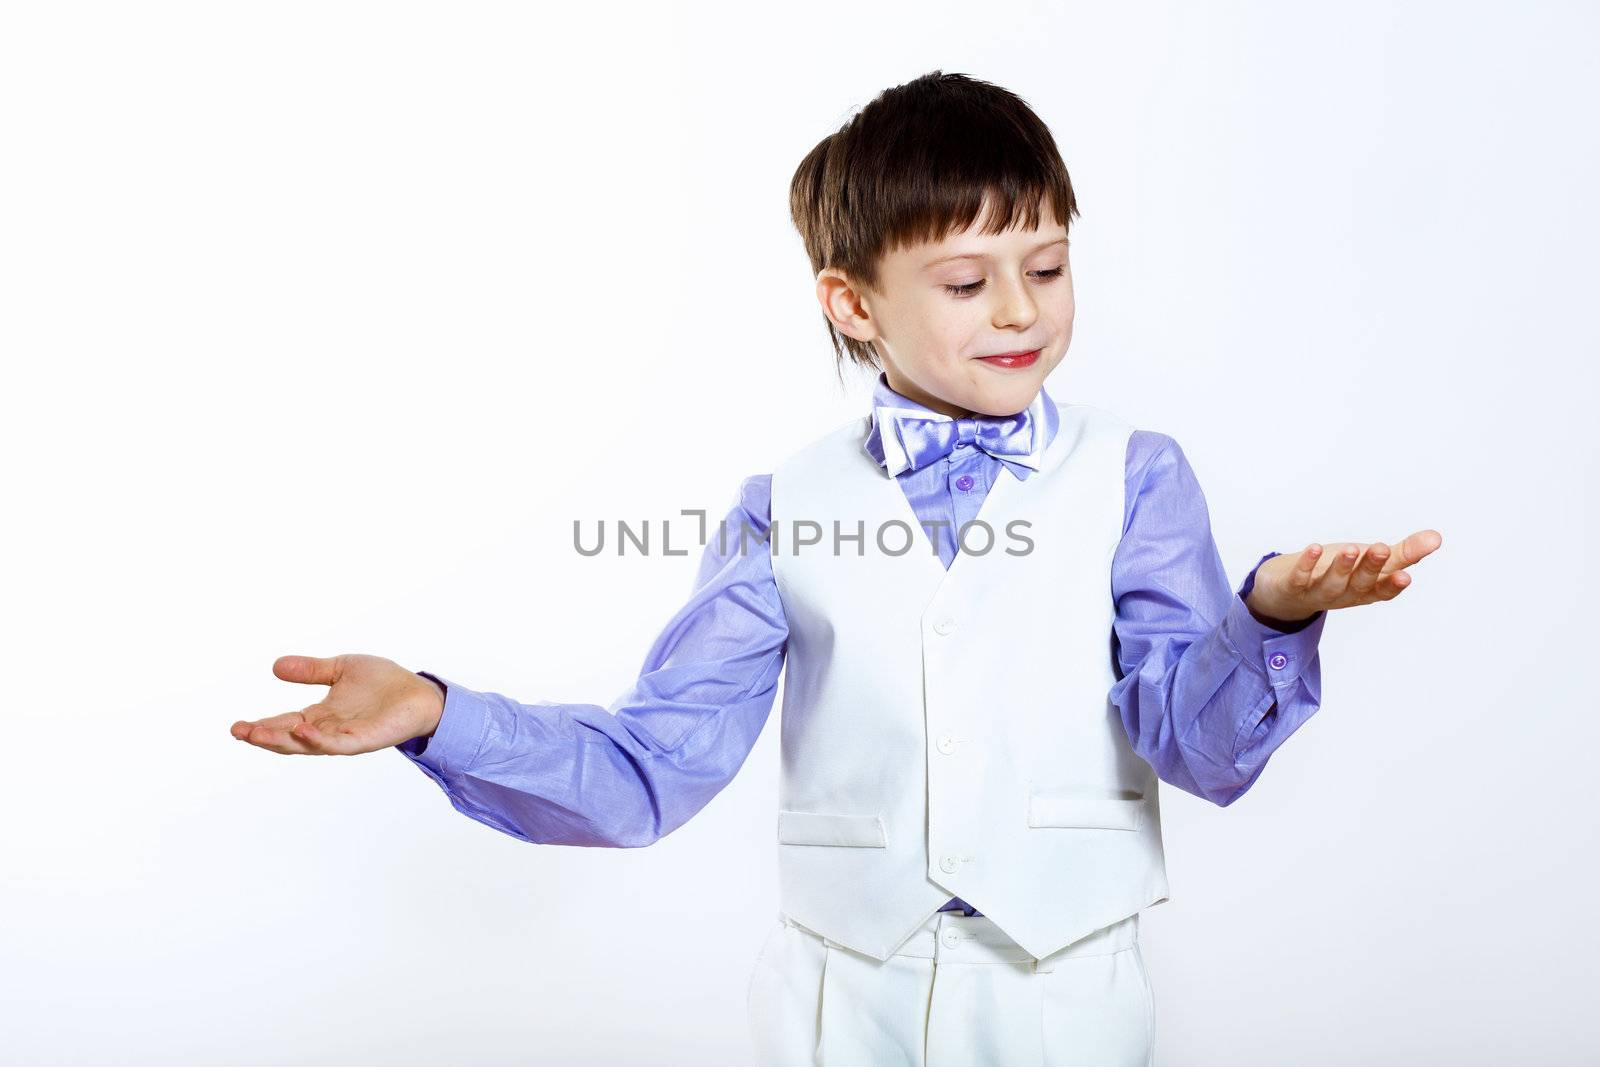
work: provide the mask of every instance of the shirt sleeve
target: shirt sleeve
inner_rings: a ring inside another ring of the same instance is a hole
[[[1113,560],[1114,645],[1118,678],[1110,693],[1134,750],[1167,782],[1226,808],[1252,787],[1274,751],[1320,707],[1320,667],[1317,648],[1327,613],[1273,627],[1258,620],[1244,603],[1260,564],[1278,552],[1263,555],[1237,592],[1232,592],[1211,531],[1207,506],[1196,477],[1179,445],[1169,435],[1135,430],[1129,444],[1124,532]]]
[[[403,743],[399,750],[440,786],[458,812],[531,843],[618,847],[646,846],[685,823],[732,779],[752,749],[769,715],[785,654],[788,632],[764,537],[770,523],[770,475],[746,478],[721,527],[711,526],[691,597],[666,624],[648,652],[637,681],[608,708],[583,703],[521,702],[419,670],[445,688],[445,707],[435,734]]]

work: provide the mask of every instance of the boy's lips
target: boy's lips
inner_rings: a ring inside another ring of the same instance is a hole
[[[1042,349],[1034,349],[1025,351],[1001,354],[991,356],[979,357],[980,361],[996,366],[1012,368],[1020,368],[1030,366],[1036,361]]]

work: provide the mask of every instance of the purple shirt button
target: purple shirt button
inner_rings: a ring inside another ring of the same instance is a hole
[[[970,490],[974,483],[974,479],[970,475],[964,474],[957,478],[955,483],[958,489],[964,492]]]
[[[1282,653],[1275,653],[1270,657],[1269,662],[1270,667],[1275,670],[1279,670],[1285,667],[1288,661],[1288,657]]]

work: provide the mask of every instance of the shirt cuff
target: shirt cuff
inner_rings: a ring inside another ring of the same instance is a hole
[[[1317,648],[1326,620],[1326,611],[1320,611],[1299,630],[1286,633],[1263,624],[1252,615],[1242,596],[1236,593],[1231,602],[1223,624],[1224,638],[1245,662],[1249,663],[1275,687],[1295,681],[1317,653]]]
[[[480,750],[489,720],[487,705],[476,692],[425,671],[416,671],[421,676],[427,678],[444,688],[445,702],[439,723],[431,736],[414,738],[395,747],[443,786],[447,777],[463,773],[472,767]]]

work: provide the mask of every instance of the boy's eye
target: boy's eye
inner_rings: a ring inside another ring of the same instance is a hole
[[[944,284],[943,288],[957,296],[970,296],[981,290],[986,283],[985,280],[980,280],[962,285]],[[1058,267],[1053,269],[1030,272],[1044,281],[1048,282],[1064,274],[1064,267]]]

